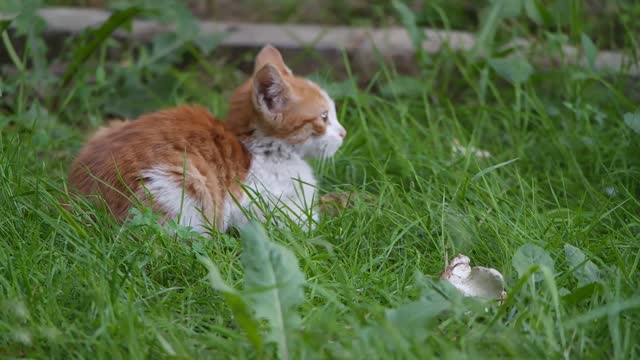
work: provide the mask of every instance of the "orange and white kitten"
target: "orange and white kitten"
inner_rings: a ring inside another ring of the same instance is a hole
[[[209,224],[221,231],[247,223],[247,211],[264,220],[265,215],[260,209],[265,203],[270,212],[284,214],[305,228],[312,227],[317,217],[313,202],[316,198],[316,178],[305,158],[332,156],[341,145],[346,132],[338,121],[334,102],[321,88],[311,81],[295,76],[285,64],[278,50],[268,45],[256,56],[254,72],[248,80],[236,89],[231,99],[229,113],[225,122],[221,122],[204,109],[196,106],[183,106],[147,114],[133,121],[119,121],[97,131],[81,150],[72,166],[69,180],[81,193],[100,195],[117,218],[121,220],[126,217],[135,197],[164,215],[165,220],[176,219],[202,233]]]

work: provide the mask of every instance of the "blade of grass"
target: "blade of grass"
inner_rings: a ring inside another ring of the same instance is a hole
[[[141,13],[141,7],[133,6],[113,13],[106,22],[89,34],[92,38],[89,42],[75,50],[72,58],[72,62],[67,69],[63,77],[63,87],[66,87],[82,66],[87,61],[100,45],[118,29],[131,21],[133,17]]]
[[[476,181],[481,178],[485,175],[497,169],[508,165],[518,160],[519,160],[519,158],[516,158],[509,160],[489,167],[484,169],[473,176],[472,181]]]
[[[9,37],[7,30],[13,20],[2,20],[0,23],[0,33],[2,36],[3,43],[11,60],[14,64],[20,73],[25,72],[25,66],[18,55]]]

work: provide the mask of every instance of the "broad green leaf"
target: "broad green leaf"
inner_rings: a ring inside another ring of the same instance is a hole
[[[567,243],[564,248],[568,264],[572,271],[574,276],[578,282],[578,288],[593,283],[602,283],[602,279],[600,269],[592,261],[588,260],[585,254],[579,249]]]
[[[552,272],[554,272],[554,262],[547,251],[536,245],[528,243],[520,247],[516,252],[511,262],[521,278],[530,268],[536,264],[547,268]],[[533,275],[534,281],[539,281],[543,279],[542,272],[538,270]]]
[[[515,85],[518,85],[526,82],[533,73],[533,68],[526,59],[518,57],[513,58],[498,58],[490,59],[489,63],[496,73],[508,81]]]
[[[259,352],[262,351],[263,343],[260,333],[260,325],[253,316],[246,302],[239,292],[227,284],[222,278],[218,269],[209,258],[202,256],[198,256],[198,260],[207,268],[209,280],[214,289],[221,292],[225,301],[230,308],[239,325],[245,330],[250,341]]]
[[[562,300],[567,303],[572,304],[577,304],[582,301],[589,299],[601,288],[601,285],[597,283],[592,283],[585,286],[580,287],[576,288],[573,292],[569,292],[562,295]]]
[[[591,69],[595,69],[595,63],[598,51],[595,45],[588,35],[583,33],[581,36],[581,41],[583,50],[585,54],[588,64]]]
[[[416,288],[420,289],[420,299],[432,303],[446,302],[451,303],[459,300],[463,297],[459,290],[450,283],[439,279],[436,280],[428,276],[425,276],[419,272],[416,272],[415,277],[416,281],[415,282]]]
[[[639,134],[640,134],[640,115],[639,111],[634,113],[628,113],[624,114],[624,123],[628,126],[635,132]]]
[[[304,301],[303,287],[305,283],[304,274],[300,271],[297,259],[290,250],[269,240],[262,227],[253,223],[246,226],[240,230],[244,248],[241,258],[245,272],[245,289],[249,303],[259,319],[265,319],[269,324],[269,330],[266,341],[277,343],[279,359],[288,359],[294,331],[300,327],[301,320],[295,309]]]
[[[443,312],[450,309],[451,303],[447,301],[439,301],[435,302],[426,300],[419,300],[417,301],[401,305],[394,309],[387,309],[385,312],[386,319],[402,334],[407,337],[411,337],[420,342],[424,341],[429,332],[434,325],[435,318]]]
[[[199,51],[206,55],[210,55],[220,44],[224,38],[224,34],[219,34],[215,35],[207,34],[202,33],[195,37],[194,42],[197,47],[198,47]]]
[[[154,69],[157,67],[161,67],[175,61],[181,57],[185,46],[191,39],[187,38],[175,32],[168,32],[164,33],[160,33],[153,38],[148,56],[143,59],[145,61],[140,61],[140,66],[145,66]]]
[[[141,12],[141,8],[133,6],[113,13],[106,22],[100,26],[100,27],[90,32],[91,40],[82,46],[79,46],[73,54],[71,63],[67,69],[63,77],[63,85],[66,85],[82,66],[104,41],[114,33],[117,29],[131,21],[132,18]]]

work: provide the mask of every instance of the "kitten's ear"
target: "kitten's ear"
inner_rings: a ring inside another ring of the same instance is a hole
[[[282,77],[278,69],[273,64],[267,64],[256,72],[253,78],[253,99],[255,108],[266,115],[274,115],[281,114],[285,109],[290,97],[290,90],[288,85]]]
[[[254,67],[254,74],[261,70],[266,64],[271,64],[275,66],[284,74],[288,75],[292,75],[292,71],[286,65],[280,52],[276,48],[269,44],[262,48],[256,57]]]

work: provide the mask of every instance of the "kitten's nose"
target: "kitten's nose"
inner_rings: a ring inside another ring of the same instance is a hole
[[[343,139],[345,138],[346,134],[346,130],[343,129],[339,131],[339,136]]]

